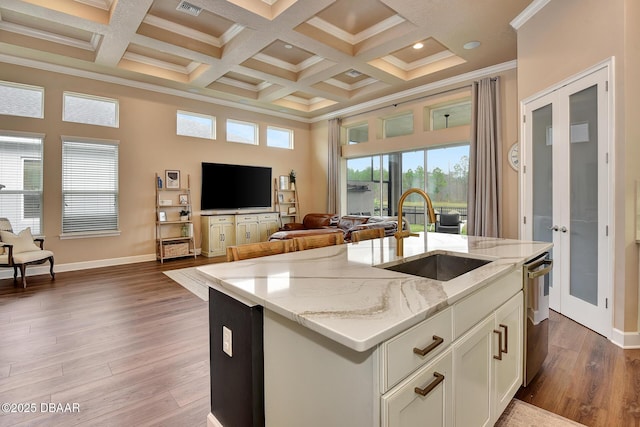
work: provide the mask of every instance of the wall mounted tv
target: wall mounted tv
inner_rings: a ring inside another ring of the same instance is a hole
[[[201,210],[208,210],[246,209],[251,208],[271,208],[272,171],[271,167],[265,167],[225,164],[202,162]]]

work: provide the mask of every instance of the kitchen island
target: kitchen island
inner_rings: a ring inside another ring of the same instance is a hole
[[[208,420],[210,425],[229,427],[237,425],[312,426],[341,425],[358,426],[403,425],[426,411],[432,419],[429,425],[472,425],[480,420],[494,421],[505,399],[510,399],[521,383],[522,357],[522,266],[525,261],[543,253],[551,247],[546,243],[421,232],[421,236],[404,239],[404,257],[397,257],[395,238],[386,238],[242,261],[200,267],[210,287],[211,365],[212,412]],[[491,262],[445,282],[389,270],[382,268],[422,258],[427,254],[447,254],[484,259]],[[496,397],[501,380],[493,361],[496,354],[502,359],[510,360],[511,374],[519,372],[518,378],[511,378],[504,396]],[[502,341],[501,312],[503,305],[507,317],[514,322],[509,338],[510,352]],[[413,389],[428,389],[424,396]],[[476,384],[483,378],[485,390]]]

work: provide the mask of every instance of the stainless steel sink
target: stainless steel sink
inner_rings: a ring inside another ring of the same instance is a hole
[[[447,281],[487,264],[493,261],[446,254],[434,254],[428,256],[394,265],[383,267],[385,269],[404,273],[442,281]]]

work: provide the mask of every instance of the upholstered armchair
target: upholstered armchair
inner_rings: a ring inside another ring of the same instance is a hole
[[[436,222],[435,227],[435,231],[441,233],[460,234],[460,213],[455,213],[443,214],[439,214],[439,221]]]
[[[14,268],[14,282],[17,281],[17,273],[19,268],[23,287],[26,288],[26,269],[27,265],[40,264],[50,261],[50,272],[52,279],[56,278],[53,270],[54,264],[54,256],[53,252],[44,249],[44,239],[40,238],[33,238],[29,227],[14,235],[10,221],[6,218],[0,218],[0,267]]]

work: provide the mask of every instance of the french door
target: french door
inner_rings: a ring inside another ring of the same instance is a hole
[[[609,67],[605,65],[567,83],[558,88],[524,104],[525,118],[523,128],[522,208],[524,215],[522,236],[528,239],[553,242],[554,267],[549,279],[549,307],[607,337],[611,334],[612,323],[610,310],[611,255],[609,227],[611,217],[610,178],[610,95],[608,91]]]

